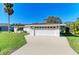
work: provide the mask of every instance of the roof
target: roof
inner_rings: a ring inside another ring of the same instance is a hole
[[[15,24],[15,26],[23,26],[27,24],[25,24]]]
[[[8,24],[6,23],[0,23],[0,26],[8,26]]]
[[[16,26],[20,27],[24,27],[33,26],[66,26],[66,24],[51,24],[41,23],[37,24],[39,23],[35,23],[31,24],[17,24],[14,26],[18,27]]]
[[[30,25],[24,25],[27,26],[66,26],[66,24],[32,24]]]
[[[41,25],[46,24],[48,23],[33,23],[30,25]]]
[[[30,25],[40,25],[49,24],[47,23],[34,23],[30,24],[16,24],[14,25],[19,26]]]
[[[54,24],[42,23],[33,23],[31,24],[15,24],[15,26],[20,26],[31,25],[61,25],[59,24]],[[62,25],[64,25],[63,23]]]

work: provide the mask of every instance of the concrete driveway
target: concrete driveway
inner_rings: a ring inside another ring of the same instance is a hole
[[[22,47],[11,54],[12,55],[74,55],[77,53],[73,51],[72,48],[71,49],[66,38],[64,37],[58,37],[44,36],[46,37],[42,36],[35,36],[37,37],[29,36],[25,36],[27,41],[27,44]]]

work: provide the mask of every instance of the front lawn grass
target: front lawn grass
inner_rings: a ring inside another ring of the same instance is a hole
[[[77,36],[67,36],[67,37],[69,43],[73,50],[74,48],[75,51],[76,52],[79,54],[79,37]]]
[[[19,48],[25,44],[26,42],[24,36],[26,34],[22,33],[18,33],[10,32],[11,33],[5,32],[0,32],[0,54],[3,55],[9,54],[13,52],[15,50]]]

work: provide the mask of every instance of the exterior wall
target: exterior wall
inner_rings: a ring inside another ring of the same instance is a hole
[[[34,36],[34,29],[28,28],[24,28],[23,30],[28,32],[31,36]]]
[[[3,31],[8,31],[8,26],[0,26],[1,29],[0,30]]]
[[[23,27],[23,31],[27,31],[31,36],[60,36],[60,30],[61,30],[60,28],[61,26],[65,26],[65,24],[58,24],[54,25],[50,24],[52,25],[31,25],[19,26],[19,27]],[[18,28],[16,25],[14,28],[14,32],[19,32],[17,30]]]
[[[16,27],[14,27],[14,32],[16,33],[18,28]]]
[[[8,31],[8,26],[0,26],[0,31]],[[13,30],[14,28],[15,27],[10,27],[10,30]]]

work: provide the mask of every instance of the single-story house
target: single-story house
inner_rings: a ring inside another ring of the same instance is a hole
[[[66,26],[66,24],[48,24],[38,23],[40,24],[36,23],[38,24],[18,24],[14,26],[14,32],[19,32],[16,30],[20,27],[23,27],[23,31],[27,31],[31,36],[60,36],[60,33],[61,29],[60,28],[64,26]]]
[[[8,31],[8,24],[6,23],[0,23],[0,31]],[[14,30],[14,26],[13,28],[11,25],[10,30]]]

